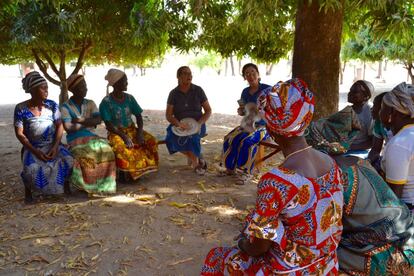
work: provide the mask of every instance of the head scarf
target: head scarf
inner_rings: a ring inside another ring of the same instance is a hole
[[[358,80],[351,86],[355,86],[357,85],[361,87],[362,88],[361,90],[364,94],[366,97],[371,98],[374,93],[375,90],[373,84],[371,82],[364,80]]]
[[[109,69],[109,70],[106,76],[105,75],[105,80],[109,81],[108,82],[108,86],[112,86],[126,74],[122,71],[118,69],[112,68],[113,69]]]
[[[47,84],[46,79],[41,76],[38,71],[34,71],[29,73],[22,79],[22,86],[25,91],[25,93],[30,93],[32,89],[40,85]]]
[[[67,86],[69,91],[73,91],[72,90],[80,81],[84,80],[84,76],[79,74],[72,74],[67,80]]]
[[[308,88],[306,83],[302,80],[298,78],[294,78],[285,82],[279,82],[275,85],[264,90],[262,92],[257,101],[259,111],[262,117],[266,121],[266,125],[269,131],[279,135],[287,137],[296,136],[302,136],[305,130],[311,121],[314,111],[314,99],[313,94]]]
[[[392,91],[386,94],[383,99],[383,102],[387,105],[393,108],[399,112],[406,115],[410,116],[410,118],[414,118],[414,86],[410,84],[403,82],[398,85],[392,89]]]
[[[322,118],[316,121],[312,122],[305,132],[305,138],[309,144],[313,146],[316,149],[331,155],[338,155],[347,152],[354,138],[358,133],[361,127],[357,115],[350,105],[342,110],[326,118]]]

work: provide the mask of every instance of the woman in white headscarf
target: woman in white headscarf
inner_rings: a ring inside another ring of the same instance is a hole
[[[410,210],[414,210],[414,163],[413,159],[414,155],[414,86],[403,82],[397,86],[390,92],[384,96],[380,113],[381,120],[385,127],[390,128],[394,136],[390,140],[386,146],[382,163],[382,168],[385,174],[386,180],[394,192],[400,199],[406,203]]]
[[[108,82],[108,86],[113,86],[113,91],[106,96],[100,104],[99,109],[101,117],[105,124],[108,131],[108,138],[116,157],[116,163],[117,167],[125,181],[137,179],[147,173],[158,170],[158,162],[157,141],[153,136],[143,130],[143,122],[141,114],[143,111],[135,99],[131,94],[126,93],[128,84],[127,76],[123,71],[116,69],[110,69],[105,77]],[[137,126],[132,119],[132,114],[136,117]]]

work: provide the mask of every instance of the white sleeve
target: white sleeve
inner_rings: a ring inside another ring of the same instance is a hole
[[[389,144],[386,148],[384,156],[385,162],[385,173],[387,182],[393,184],[406,184],[408,179],[409,168],[411,160],[411,151],[408,149],[397,144]]]

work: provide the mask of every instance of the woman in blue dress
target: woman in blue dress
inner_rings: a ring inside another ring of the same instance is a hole
[[[69,192],[67,180],[71,173],[73,162],[72,156],[66,148],[61,144],[61,140],[63,133],[63,128],[58,104],[51,100],[47,100],[48,92],[48,86],[46,81],[37,71],[28,73],[22,81],[25,92],[31,94],[31,98],[16,105],[14,113],[14,124],[16,137],[23,144],[22,154],[23,170],[21,175],[25,188],[25,202],[29,203],[33,201],[32,194],[60,194],[64,192]]]
[[[251,177],[254,172],[256,157],[260,142],[267,139],[269,137],[266,130],[264,121],[262,120],[256,123],[256,130],[250,133],[246,132],[239,126],[234,129],[224,137],[223,150],[222,154],[223,158],[222,163],[225,166],[227,175],[237,173],[239,179],[236,184],[245,184]],[[247,80],[249,84],[242,92],[239,102],[238,114],[243,117],[244,113],[244,106],[249,103],[253,103],[256,104],[257,99],[263,89],[270,87],[269,85],[260,83],[259,71],[257,65],[251,63],[243,65],[242,74],[245,80]]]

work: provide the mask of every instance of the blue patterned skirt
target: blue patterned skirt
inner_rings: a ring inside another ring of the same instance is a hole
[[[255,132],[249,133],[243,132],[240,127],[237,127],[234,129],[224,137],[223,150],[223,163],[226,168],[230,170],[240,169],[251,174],[254,168],[259,144],[260,142],[269,138],[268,134],[265,127],[259,127]]]
[[[36,194],[60,194],[64,192],[64,184],[71,174],[73,165],[73,159],[70,153],[63,145],[59,145],[58,149],[58,153],[55,159],[46,162],[38,159],[37,157],[28,150],[24,149],[22,157],[23,165],[23,170],[21,175],[24,185],[29,189]],[[45,153],[49,152],[50,146],[37,147],[38,149]]]
[[[201,138],[206,136],[206,124],[201,125],[200,133],[188,136],[179,136],[175,135],[172,131],[172,125],[169,125],[167,129],[166,141],[166,145],[169,152],[171,154],[178,152],[192,152],[195,156],[200,157],[201,155]]]

